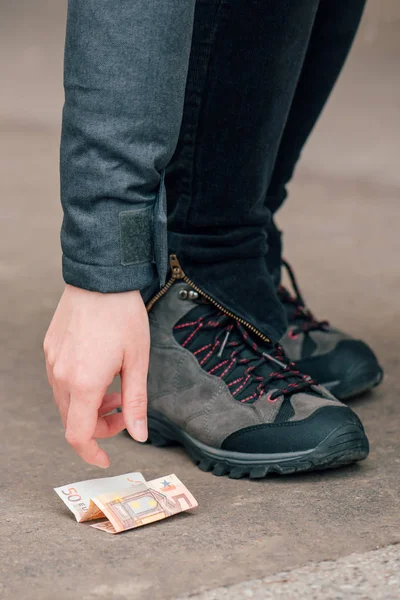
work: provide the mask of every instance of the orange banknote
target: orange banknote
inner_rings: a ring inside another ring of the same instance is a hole
[[[90,526],[114,534],[154,522],[184,511],[192,509],[198,506],[196,499],[178,478],[173,474],[147,482],[146,483],[140,473],[134,473],[114,478],[107,478],[117,480],[110,484],[110,480],[102,489],[100,484],[96,486],[97,495],[91,494],[88,485],[92,482],[83,482],[54,489],[76,516],[76,511],[71,508],[62,495],[62,490],[67,491],[71,488],[79,494],[80,487],[84,483],[89,496],[85,497],[86,502],[84,511],[79,514],[79,521],[97,521]],[[128,486],[119,487],[120,480],[137,481]],[[111,490],[110,485],[115,487]],[[99,482],[103,480],[93,480]]]

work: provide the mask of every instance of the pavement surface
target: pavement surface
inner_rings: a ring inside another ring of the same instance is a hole
[[[61,107],[61,64],[64,6],[57,2],[24,3],[23,19],[19,19],[14,2],[5,0],[0,36],[9,51],[0,53],[0,68],[4,67],[8,84],[0,97],[0,190],[1,204],[0,269],[0,373],[3,416],[0,423],[1,465],[0,509],[1,513],[0,598],[24,600],[168,599],[218,589],[201,598],[249,597],[391,599],[398,582],[398,547],[365,555],[371,550],[400,542],[400,439],[398,433],[400,275],[398,265],[400,246],[400,172],[398,165],[400,83],[398,73],[400,49],[392,20],[381,31],[368,16],[353,54],[322,119],[307,148],[291,190],[290,200],[278,218],[285,231],[286,257],[295,265],[303,291],[314,312],[373,345],[387,374],[382,386],[351,404],[365,424],[371,443],[371,457],[362,464],[334,471],[256,481],[221,479],[197,470],[180,448],[162,449],[138,445],[122,434],[104,444],[112,459],[109,476],[140,469],[147,479],[175,472],[199,500],[199,510],[119,536],[107,536],[83,524],[77,524],[51,489],[68,482],[104,476],[104,472],[82,463],[64,441],[63,432],[45,377],[41,342],[63,287],[60,272],[58,181],[59,114]],[[337,592],[334,596],[327,581],[337,576]]]
[[[289,571],[279,573],[269,577],[209,591],[198,595],[183,596],[178,600],[185,600],[189,598],[193,600],[242,600],[248,598],[255,600],[293,600],[297,599],[318,600],[346,600],[350,598],[354,600],[398,600],[400,584],[400,546],[391,546],[387,548],[362,554],[356,554],[334,561],[328,561]]]

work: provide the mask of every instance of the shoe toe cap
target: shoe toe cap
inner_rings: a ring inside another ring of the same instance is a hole
[[[305,451],[314,449],[335,432],[351,430],[356,434],[367,444],[367,439],[361,422],[355,413],[349,408],[344,406],[326,406],[316,410],[312,415],[305,419],[297,421],[287,421],[283,423],[260,424],[241,429],[229,435],[223,442],[221,448],[228,451],[245,453],[264,454],[282,454]]]
[[[368,345],[361,340],[347,339],[339,342],[335,348],[328,353],[314,356],[298,361],[297,365],[301,371],[307,373],[322,384],[327,386],[332,392],[342,398],[360,389],[371,387],[378,384],[382,378],[383,371],[374,353]]]

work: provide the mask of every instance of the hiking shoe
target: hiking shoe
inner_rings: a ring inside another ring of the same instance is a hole
[[[361,340],[355,339],[330,326],[329,321],[318,321],[306,306],[296,281],[293,270],[287,262],[283,260],[283,266],[287,272],[293,288],[293,295],[282,284],[278,290],[279,297],[286,311],[289,327],[280,342],[289,358],[296,363],[298,369],[316,379],[339,399],[344,400],[360,394],[378,385],[383,380],[383,371],[375,355],[369,346]]]
[[[203,470],[236,478],[247,476],[261,478],[272,472],[284,474],[338,466],[365,459],[369,450],[368,441],[358,417],[328,392],[300,372],[287,360],[281,347],[271,342],[251,325],[238,318],[201,291],[183,272],[174,256],[171,280],[148,304],[151,335],[151,350],[148,380],[148,415],[149,441],[157,446],[179,443],[183,445],[196,464]]]

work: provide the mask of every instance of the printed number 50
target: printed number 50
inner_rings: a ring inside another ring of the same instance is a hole
[[[74,488],[68,488],[68,490],[66,491],[62,490],[62,493],[67,496],[69,497],[67,498],[69,502],[77,502],[81,500],[83,498],[76,492],[78,491]]]

